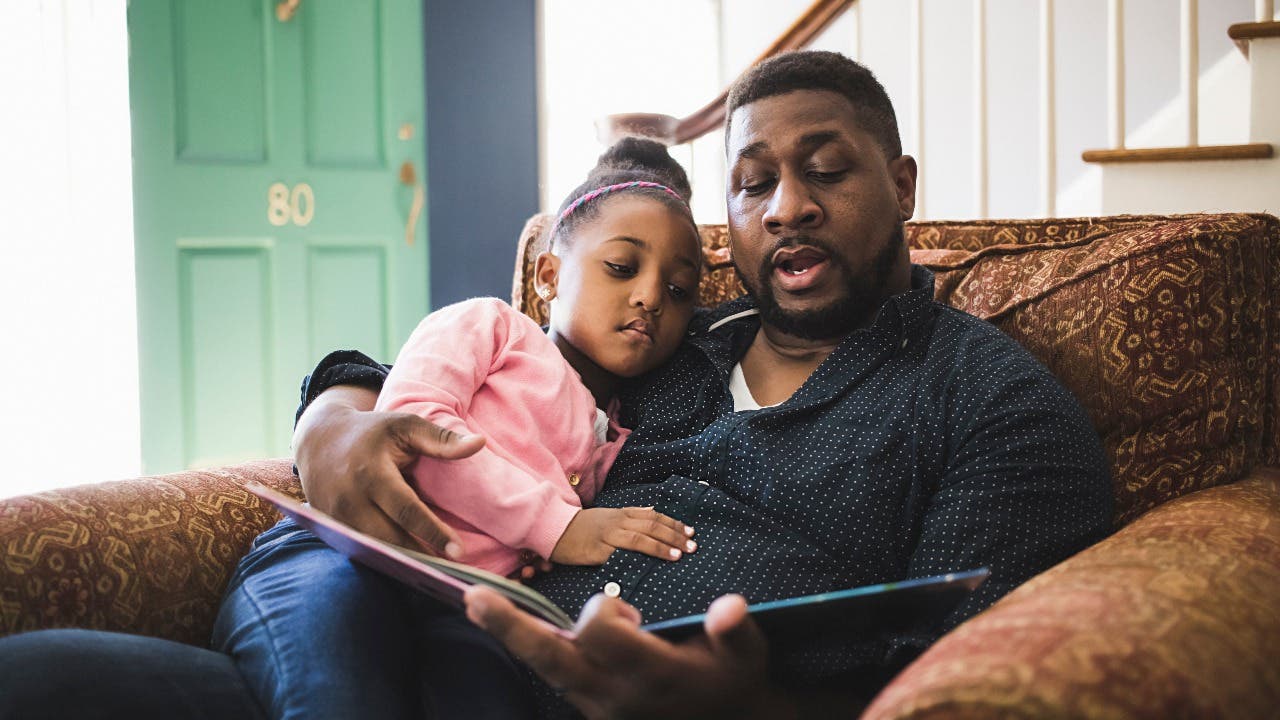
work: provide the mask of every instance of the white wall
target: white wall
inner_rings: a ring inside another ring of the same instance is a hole
[[[128,100],[127,38],[125,0],[23,0],[0,3],[0,165],[0,376],[0,454],[5,468],[0,477],[0,498],[54,486],[130,477],[141,472]]]
[[[542,155],[542,207],[553,211],[571,190],[583,181],[604,148],[596,140],[594,120],[607,114],[629,112],[653,112],[682,116],[713,97],[721,88],[718,50],[714,38],[719,3],[714,0],[652,0],[643,4],[599,2],[595,0],[542,0],[540,10],[542,36],[539,40]],[[701,203],[724,204],[720,193],[695,192],[695,214]],[[690,148],[673,148],[673,155],[686,164],[690,164]]]

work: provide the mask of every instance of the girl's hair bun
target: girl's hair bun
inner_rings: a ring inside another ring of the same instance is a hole
[[[557,247],[568,241],[575,229],[599,215],[601,201],[596,198],[613,196],[612,192],[593,194],[599,190],[612,187],[615,191],[649,197],[662,203],[694,223],[689,204],[691,189],[687,174],[668,152],[666,147],[652,140],[629,136],[617,142],[603,153],[585,181],[567,196],[555,214],[555,221],[546,239],[547,247]],[[655,183],[667,189],[654,187]]]
[[[671,188],[688,203],[691,196],[691,188],[687,174],[681,165],[672,158],[665,146],[655,141],[639,137],[625,137],[606,150],[598,159],[596,167],[590,173],[588,181],[606,176],[613,177],[632,174],[652,176],[652,180]]]

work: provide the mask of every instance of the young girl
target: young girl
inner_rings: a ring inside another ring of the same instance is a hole
[[[651,142],[624,141],[602,156],[600,165],[563,205],[536,264],[536,288],[551,304],[551,325],[545,334],[532,321],[495,299],[471,300],[429,315],[406,345],[383,389],[377,406],[416,412],[452,430],[484,435],[486,446],[470,459],[420,462],[415,468],[415,486],[462,535],[463,559],[503,574],[516,569],[532,554],[563,563],[602,563],[615,548],[632,549],[672,560],[695,548],[683,524],[644,508],[581,508],[589,503],[628,432],[610,418],[616,384],[665,362],[680,342],[693,310],[700,270],[700,242],[687,205],[688,182],[663,147]],[[530,715],[534,683],[499,643],[454,608],[354,563],[287,519],[261,535],[231,581],[214,629],[213,647],[230,656],[268,716],[281,719],[371,717],[407,720],[418,717],[517,718]],[[315,593],[302,591],[307,577],[315,577]]]
[[[617,424],[615,392],[619,379],[635,377],[665,362],[679,346],[693,311],[701,266],[701,243],[686,200],[689,188],[683,173],[659,144],[628,138],[605,154],[596,170],[561,206],[535,267],[535,288],[551,309],[548,331],[500,300],[480,297],[443,308],[425,318],[400,352],[380,394],[376,409],[412,412],[456,433],[484,435],[486,446],[471,457],[455,460],[420,459],[411,470],[417,491],[459,533],[464,551],[459,560],[505,576],[541,557],[562,564],[601,564],[616,549],[634,550],[673,561],[696,549],[691,528],[650,508],[593,508],[589,505],[629,432]]]

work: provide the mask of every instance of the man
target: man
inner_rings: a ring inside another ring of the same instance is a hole
[[[935,637],[905,635],[887,643],[825,649],[811,657],[772,657],[735,595],[712,604],[706,640],[675,646],[637,631],[637,623],[703,611],[715,596],[735,590],[757,601],[989,565],[993,577],[946,624],[953,627],[1029,577],[1106,535],[1111,509],[1110,488],[1096,435],[1072,397],[1024,350],[989,325],[933,302],[931,275],[911,266],[901,225],[914,211],[916,163],[901,152],[893,109],[881,87],[865,69],[835,53],[805,52],[774,58],[744,75],[730,92],[727,134],[729,227],[734,264],[750,295],[694,319],[683,351],[625,399],[635,430],[596,502],[606,506],[650,505],[698,529],[698,554],[663,565],[620,552],[601,568],[559,568],[533,583],[571,612],[585,606],[577,641],[561,639],[490,592],[471,592],[468,613],[588,715],[670,715],[672,703],[688,716],[780,716],[816,700],[856,705]],[[366,414],[383,371],[368,361],[339,358],[309,390],[360,381],[313,405],[300,420],[296,441],[299,468],[310,499],[355,524],[410,544],[414,535],[444,549],[451,536],[399,481],[395,466],[404,466],[436,431],[412,420]],[[444,447],[458,448],[474,440],[442,437]]]
[[[575,640],[565,640],[489,591],[469,591],[467,616],[490,632],[568,702],[591,717],[782,717],[852,711],[937,637],[916,632],[867,643],[830,643],[784,654],[771,650],[745,612],[745,603],[987,566],[993,575],[944,625],[951,628],[1032,576],[1108,533],[1112,496],[1098,439],[1077,403],[1025,350],[987,324],[932,301],[932,276],[909,261],[901,224],[914,213],[916,163],[901,152],[893,110],[883,89],[864,68],[834,53],[806,52],[777,57],[746,73],[730,92],[727,134],[729,222],[734,263],[750,295],[694,318],[686,343],[669,364],[630,388],[623,402],[633,432],[596,500],[601,506],[651,506],[697,528],[698,551],[670,564],[619,551],[600,567],[554,568],[531,582],[580,620]],[[309,499],[316,506],[382,538],[447,553],[458,538],[419,501],[399,474],[419,453],[453,458],[476,451],[479,440],[454,436],[413,417],[369,412],[386,369],[362,356],[335,353],[309,378],[295,435],[295,458]],[[370,613],[359,601],[351,608],[325,594],[337,582],[301,572],[308,550],[273,559],[274,528],[247,562],[267,564],[276,602],[295,604],[294,619],[340,604],[340,617]],[[361,682],[326,678],[355,692],[366,683],[414,681],[413,655],[369,651],[377,643],[357,638],[350,647]],[[243,597],[255,571],[242,568],[221,615],[218,647],[239,657],[272,645],[238,632],[257,597]],[[638,624],[707,610],[706,637],[674,644],[641,632]],[[373,598],[377,611],[358,622],[375,633],[385,607]],[[459,664],[469,673],[510,674],[510,668]],[[366,576],[352,583],[374,590],[339,597],[366,599],[380,587]],[[312,583],[321,599],[304,604]],[[391,648],[406,644],[393,637],[378,640]]]

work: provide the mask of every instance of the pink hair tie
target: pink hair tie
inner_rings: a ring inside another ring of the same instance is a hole
[[[684,199],[672,189],[662,184],[646,181],[632,181],[610,185],[592,190],[573,201],[560,215],[556,222],[557,225],[561,224],[566,218],[583,205],[603,195],[630,188],[654,188],[665,192],[683,203]]]

